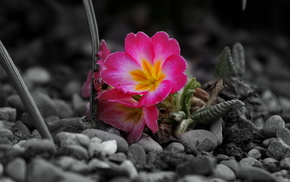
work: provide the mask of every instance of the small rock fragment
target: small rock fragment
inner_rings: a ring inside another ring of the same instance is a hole
[[[149,136],[145,134],[141,135],[143,136],[135,143],[143,147],[146,152],[154,151],[157,152],[162,152],[163,150],[163,149],[160,145],[159,143],[158,143]]]
[[[26,178],[26,173],[27,169],[26,166],[26,162],[21,158],[17,158],[12,161],[8,163],[5,169],[6,173],[13,179],[20,182],[25,182]]]

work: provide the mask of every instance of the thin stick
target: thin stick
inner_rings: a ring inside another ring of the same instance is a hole
[[[92,49],[92,77],[91,86],[90,105],[90,110],[92,123],[95,128],[96,124],[97,118],[96,120],[97,112],[97,102],[99,102],[95,99],[96,95],[96,91],[94,88],[94,81],[93,74],[99,70],[99,68],[96,62],[98,59],[97,54],[99,51],[99,36],[97,23],[94,11],[93,5],[91,0],[83,0],[83,2],[85,9],[89,25],[91,37]]]
[[[42,137],[50,140],[53,141],[53,139],[40,113],[31,96],[21,76],[13,62],[9,54],[5,48],[1,41],[0,42],[0,53],[1,57],[0,62],[7,74],[15,88],[20,98],[30,114],[34,122],[35,127],[37,128],[39,132]]]
[[[247,0],[242,0],[242,9],[244,12],[246,8]]]

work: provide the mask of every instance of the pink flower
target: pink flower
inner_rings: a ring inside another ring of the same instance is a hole
[[[93,76],[91,70],[88,72],[87,79],[83,85],[82,88],[82,96],[85,97],[90,97],[91,87],[91,82],[92,76],[94,79],[94,86],[97,91],[97,93],[99,93],[101,92],[103,88],[102,88],[105,83],[103,81],[100,77],[100,73],[103,69],[104,61],[109,54],[111,54],[111,53],[108,48],[105,41],[103,39],[100,44],[100,50],[98,54],[97,54],[99,57],[99,61],[98,59],[97,64],[99,64],[99,71],[94,73]]]
[[[119,129],[128,133],[127,139],[128,143],[132,143],[137,141],[142,135],[145,125],[155,133],[158,131],[158,125],[157,121],[158,117],[158,112],[157,108],[153,105],[140,107],[137,101],[132,98],[132,96],[125,93],[117,89],[112,89],[101,93],[98,97],[99,100],[98,105],[98,119]]]
[[[126,93],[132,94],[140,94],[142,95],[139,101],[139,106],[143,106],[154,105],[164,100],[168,95],[176,92],[182,88],[187,82],[187,77],[184,72],[187,66],[186,62],[182,56],[180,56],[180,48],[178,43],[175,39],[169,38],[168,34],[164,32],[158,32],[153,36],[151,38],[142,32],[138,32],[137,34],[129,33],[125,39],[125,52],[117,52],[109,55],[105,60],[103,69],[100,74],[105,83],[121,90]]]

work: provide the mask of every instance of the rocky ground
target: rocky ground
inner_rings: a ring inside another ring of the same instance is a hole
[[[177,181],[182,182],[197,181],[206,182],[241,181],[286,182],[290,180],[290,80],[288,62],[290,44],[283,31],[275,34],[266,31],[237,29],[221,22],[206,3],[197,3],[191,11],[192,6],[180,5],[177,20],[165,16],[153,21],[149,15],[153,16],[156,11],[150,12],[151,3],[131,4],[122,11],[107,5],[107,1],[98,1],[96,11],[100,28],[101,38],[106,39],[111,50],[120,50],[125,36],[128,32],[140,30],[152,34],[158,30],[166,30],[179,41],[184,56],[188,62],[192,74],[205,86],[212,80],[217,58],[225,45],[231,46],[239,40],[245,47],[247,71],[243,80],[228,80],[228,87],[219,96],[226,100],[234,98],[242,100],[246,105],[234,112],[229,112],[221,119],[213,122],[208,126],[200,126],[183,134],[179,140],[161,144],[156,141],[154,136],[144,134],[138,142],[129,146],[121,132],[114,128],[100,123],[97,129],[92,127],[89,121],[84,118],[87,100],[81,97],[80,90],[90,66],[90,40],[84,12],[80,2],[65,2],[51,1],[44,3],[31,1],[21,4],[21,2],[7,0],[2,2],[0,9],[2,14],[1,25],[0,38],[18,67],[56,143],[56,149],[50,141],[41,139],[28,114],[4,71],[0,68],[0,181],[7,182],[41,182],[59,181],[64,182],[95,181],[125,182],[134,181],[138,182]],[[160,8],[164,14],[171,12],[169,8]]]

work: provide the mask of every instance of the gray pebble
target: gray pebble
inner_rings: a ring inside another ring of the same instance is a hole
[[[260,159],[261,158],[261,154],[259,150],[255,149],[251,149],[248,153],[248,157],[252,157],[256,159]]]
[[[61,147],[63,147],[69,145],[79,145],[85,147],[83,148],[87,148],[90,142],[90,138],[87,136],[83,134],[78,133],[60,132],[56,134],[55,139],[56,144],[57,144]]]
[[[163,171],[159,172],[150,172],[152,173],[144,172],[140,172],[133,180],[133,182],[149,182],[168,181],[175,181],[176,177],[176,176],[175,172],[169,171]]]
[[[66,156],[59,158],[58,162],[57,160],[57,165],[61,167],[63,169],[67,171],[72,171],[83,174],[86,174],[90,172],[90,168],[88,166],[84,161],[78,160],[72,157]]]
[[[163,149],[166,151],[180,153],[185,151],[185,148],[181,143],[177,142],[173,142],[171,143]]]
[[[30,67],[32,68],[28,68],[23,75],[23,81],[24,79],[25,83],[38,84],[43,84],[47,83],[51,80],[51,76],[49,72],[45,69],[41,67]]]
[[[59,119],[55,118],[55,120],[51,121],[48,125],[48,127],[51,133],[56,133],[64,131],[73,133],[77,133],[84,130],[84,125],[81,119],[82,118],[67,118]]]
[[[204,177],[205,176],[195,175],[187,175],[177,181],[178,182],[207,182],[209,181],[208,178]]]
[[[279,138],[289,146],[290,146],[290,131],[286,128],[279,128],[278,130],[277,128],[276,135],[278,138]]]
[[[91,138],[96,137],[100,138],[103,141],[112,140],[116,140],[118,148],[117,147],[117,152],[122,152],[127,153],[129,147],[128,144],[125,139],[117,135],[111,133],[96,129],[87,129],[82,132],[82,133],[86,135]]]
[[[201,175],[209,175],[213,174],[215,165],[214,159],[209,157],[203,156],[199,156],[188,162],[183,163],[178,166],[177,169],[177,174],[182,177],[186,175],[190,175],[194,174]]]
[[[106,153],[105,155],[105,152],[102,147],[102,144],[98,142],[90,142],[88,148],[88,153],[90,157],[96,157],[100,158],[105,157]]]
[[[9,162],[6,166],[5,170],[7,175],[11,177],[13,179],[20,182],[24,182],[26,179],[26,170],[27,172],[26,162],[21,158],[17,158],[12,161]]]
[[[248,157],[247,158],[243,158],[243,159],[239,161],[241,162],[239,162],[242,167],[249,167],[255,165],[262,166],[261,162],[256,159],[252,157]]]
[[[132,144],[129,148],[127,156],[129,160],[130,160],[135,164],[137,168],[143,167],[146,163],[146,153],[143,147],[137,144]]]
[[[3,174],[4,170],[3,164],[1,163],[0,163],[0,178]]]
[[[219,178],[223,179],[227,181],[235,180],[236,179],[236,175],[235,174],[230,168],[223,164],[218,164],[215,169],[214,172],[214,176],[218,177]]]
[[[220,164],[223,164],[230,168],[233,172],[234,170],[235,175],[236,174],[240,171],[241,166],[240,165],[236,160],[232,159],[228,160],[225,160],[220,162]]]
[[[263,133],[268,137],[275,137],[276,135],[276,131],[280,128],[281,128],[285,127],[285,123],[283,119],[282,120],[281,116],[277,115],[274,115],[272,116],[266,120],[265,124],[263,128]]]
[[[209,131],[205,130],[190,130],[192,131],[188,131],[181,135],[180,139],[186,149],[194,153],[197,153],[201,151],[209,152],[214,150],[217,146],[218,144],[218,140],[215,134]]]
[[[266,158],[262,160],[262,162],[264,169],[265,169],[270,172],[273,173],[273,172],[277,172],[278,170],[279,161],[273,158]]]
[[[3,120],[8,121],[9,119],[9,115],[6,113],[0,110],[0,120]]]
[[[131,179],[135,178],[138,174],[138,172],[136,168],[132,162],[133,161],[127,160],[125,160],[125,161],[121,163],[120,168],[121,170],[126,172],[127,173],[129,178]]]
[[[62,178],[61,182],[95,182],[95,180],[89,178],[79,174],[71,172],[65,172],[63,175],[63,180]]]
[[[55,107],[57,111],[57,116],[60,118],[69,118],[73,117],[74,113],[70,105],[66,102],[62,100],[55,100],[57,99],[53,100]]]
[[[4,128],[0,128],[0,138],[6,138],[11,141],[14,139],[14,136],[11,130]]]
[[[89,161],[88,165],[91,170],[96,171],[102,169],[109,169],[111,168],[110,164],[109,164],[106,162],[96,158],[93,158],[93,159]]]
[[[67,145],[59,149],[58,154],[61,155],[66,155],[71,156],[75,158],[80,160],[85,159],[85,160],[89,158],[88,152],[87,151],[84,147],[77,145]]]
[[[278,139],[274,139],[270,144],[267,149],[266,154],[267,156],[272,157],[278,160],[282,159],[283,158],[289,158],[290,156],[290,146],[289,146],[280,139],[276,138]]]
[[[259,168],[253,167],[242,167],[239,171],[238,175],[237,173],[237,178],[241,179],[245,181],[260,182],[275,182],[276,180],[274,176],[272,174],[265,170]]]
[[[163,149],[159,143],[158,143],[149,136],[145,134],[144,133],[141,137],[136,143],[137,144],[143,147],[146,152],[154,151],[157,152],[162,152],[163,150]]]
[[[116,163],[121,163],[127,159],[127,157],[124,153],[118,152],[120,153],[116,153],[109,156],[108,157],[109,160]]]
[[[280,161],[280,165],[281,169],[283,169],[290,170],[290,158],[285,158]]]
[[[212,122],[210,125],[209,131],[210,131],[215,134],[218,141],[218,145],[222,144],[223,140],[223,121],[222,119],[218,119],[218,120]]]
[[[28,139],[28,138],[31,134],[30,135],[30,130],[28,129],[26,125],[21,122],[17,122],[11,127],[12,133],[13,131],[14,136],[18,137],[20,139]]]
[[[41,139],[43,140],[35,139],[30,139],[25,142],[21,143],[20,146],[24,148],[28,153],[38,154],[51,155],[56,153],[56,149],[52,141],[51,141],[47,139]]]

